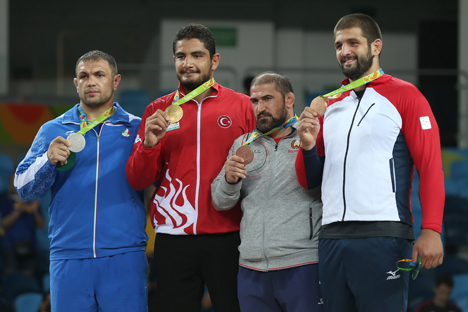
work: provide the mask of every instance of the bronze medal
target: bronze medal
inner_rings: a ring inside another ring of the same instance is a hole
[[[245,146],[240,146],[236,151],[236,155],[241,157],[244,159],[244,163],[245,165],[249,164],[253,161],[254,157],[254,154],[251,148],[247,146],[243,145]]]
[[[317,112],[319,118],[325,114],[327,107],[326,101],[321,97],[319,95],[318,97],[314,98],[310,105],[310,106],[313,110]]]
[[[168,115],[170,124],[171,123],[175,123],[179,121],[180,121],[183,116],[183,109],[178,105],[171,105],[166,108],[165,113]]]

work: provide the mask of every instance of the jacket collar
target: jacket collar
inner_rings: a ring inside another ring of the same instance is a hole
[[[211,88],[215,89],[209,97],[214,97],[218,96],[219,90],[220,85],[216,82]],[[178,88],[180,96],[178,97],[183,98],[186,94],[186,93],[180,82],[179,80],[179,83]]]
[[[130,119],[128,113],[125,111],[123,109],[117,102],[114,102],[113,104],[115,108],[114,114],[108,119],[105,121],[109,121],[114,124],[119,123],[130,123]],[[78,106],[81,104],[79,103],[72,108],[66,112],[64,114],[62,121],[63,124],[69,123],[80,124],[80,115],[78,110]]]
[[[292,128],[292,132],[287,135],[282,138],[284,138],[289,137],[295,135],[295,133],[297,130],[295,126],[296,125],[289,126]],[[267,135],[266,136],[262,136],[260,139],[266,138],[271,140],[275,140],[274,139]],[[259,131],[258,132],[263,134],[262,132],[257,129],[259,128],[255,127],[255,131]],[[249,139],[252,134],[251,132],[248,136]]]
[[[385,74],[380,77],[379,78],[368,83],[367,86],[374,86],[386,83],[387,82],[393,77],[387,74]],[[349,78],[345,78],[347,79],[342,80],[341,83],[343,85],[348,85],[350,82]]]

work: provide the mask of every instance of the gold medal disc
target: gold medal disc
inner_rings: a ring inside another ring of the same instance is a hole
[[[178,105],[170,105],[170,106],[166,108],[165,113],[168,115],[170,124],[171,123],[175,123],[179,121],[180,121],[183,116],[183,109]]]

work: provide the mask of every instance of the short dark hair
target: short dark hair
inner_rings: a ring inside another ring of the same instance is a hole
[[[371,17],[365,14],[359,13],[353,13],[355,14],[350,14],[343,17],[339,20],[334,29],[334,33],[336,36],[336,32],[342,30],[357,27],[361,29],[363,37],[367,39],[369,47],[376,39],[382,39],[381,31],[376,21]]]
[[[177,42],[184,39],[199,39],[203,43],[205,48],[209,51],[210,55],[210,59],[212,59],[214,54],[216,53],[215,40],[213,35],[209,28],[203,25],[199,24],[190,24],[178,30],[174,39],[173,44],[173,52],[175,55],[176,46]]]
[[[435,286],[437,287],[443,284],[447,285],[449,288],[453,288],[454,284],[454,282],[452,278],[450,276],[446,275],[441,275],[443,276],[438,277],[436,281]]]
[[[108,63],[111,70],[113,76],[117,75],[118,74],[118,70],[116,61],[115,61],[114,57],[104,52],[98,50],[94,50],[89,52],[88,52],[83,55],[77,60],[75,68],[76,69],[78,65],[82,60],[84,62],[89,61],[93,61],[95,62],[101,60],[106,60]]]
[[[292,85],[290,81],[286,76],[273,72],[264,72],[253,79],[251,83],[251,88],[255,85],[267,84],[271,84],[271,83],[275,84],[275,89],[281,93],[284,99],[289,92],[294,92]]]

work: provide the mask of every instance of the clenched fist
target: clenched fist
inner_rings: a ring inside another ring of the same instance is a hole
[[[70,152],[68,148],[71,144],[69,141],[60,136],[59,136],[52,140],[47,151],[47,155],[49,162],[55,165],[60,161],[61,165],[65,165],[70,154]]]

